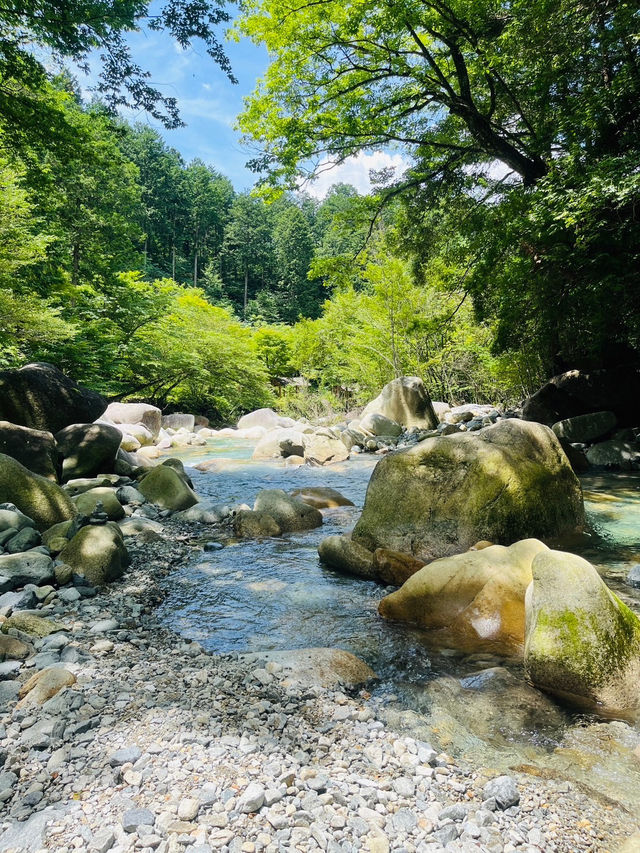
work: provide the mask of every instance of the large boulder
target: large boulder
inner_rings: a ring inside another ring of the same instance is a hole
[[[522,416],[525,420],[536,421],[550,426],[559,421],[580,415],[604,411],[612,411],[621,426],[637,426],[640,422],[640,368],[633,366],[621,366],[619,367],[585,372],[577,370],[572,370],[554,377],[523,403]]]
[[[597,443],[586,450],[586,458],[592,466],[628,470],[640,467],[640,443],[636,441],[627,441],[615,439],[611,439],[606,441]]]
[[[139,484],[139,490],[148,501],[168,510],[175,511],[185,510],[198,503],[198,497],[175,469],[164,464],[152,469],[144,477]]]
[[[51,364],[43,363],[31,363],[18,370],[0,371],[0,419],[35,429],[54,433],[71,423],[94,421],[106,410],[106,401],[97,393],[79,385]]]
[[[15,505],[20,511],[33,520],[40,531],[44,531],[56,523],[70,519],[76,514],[76,509],[69,495],[55,483],[30,471],[10,456],[0,454],[0,495],[2,499]]]
[[[134,424],[141,424],[147,428],[155,438],[158,436],[162,425],[162,413],[158,408],[149,404],[141,403],[111,403],[104,412],[103,419],[114,424],[121,424],[125,425]]]
[[[640,710],[640,619],[606,586],[593,566],[581,557],[558,551],[547,551],[537,555],[532,562],[533,582],[526,595],[526,624],[525,671],[531,682],[541,689],[583,706],[596,707],[613,714],[638,714]]]
[[[575,443],[590,443],[610,433],[617,426],[617,419],[615,413],[604,411],[590,414],[577,416],[556,422],[552,428],[557,437]]]
[[[99,587],[122,576],[129,563],[129,556],[120,529],[117,524],[110,522],[104,525],[86,525],[76,533],[59,555],[59,559],[65,564],[72,567],[75,574],[84,577],[90,585]]]
[[[387,384],[382,390],[379,396],[369,403],[363,411],[362,418],[373,413],[380,414],[401,425],[408,428],[432,429],[437,426],[438,420],[433,409],[429,395],[422,380],[417,377],[400,377]]]
[[[278,489],[268,489],[258,493],[253,508],[255,512],[264,513],[274,519],[283,533],[290,532],[308,530],[322,525],[323,519],[320,511]]]
[[[62,467],[62,482],[77,478],[92,477],[100,473],[113,472],[117,453],[120,446],[122,436],[117,427],[102,423],[92,423],[90,424],[75,424],[67,426],[56,434],[55,439],[63,458]]]
[[[543,543],[535,539],[528,539],[506,547],[497,545],[437,560],[423,567],[409,578],[399,590],[382,599],[378,610],[384,618],[438,631],[446,644],[468,651],[488,649],[497,654],[522,654],[525,635],[525,594],[532,578],[532,561],[538,553],[549,551]]]
[[[379,547],[373,554],[373,566],[376,579],[382,583],[394,586],[401,586],[411,577],[423,568],[424,563],[411,555],[405,553]]]
[[[334,463],[346,461],[349,457],[349,451],[343,441],[337,438],[326,435],[318,434],[305,436],[304,458],[306,461],[316,465],[326,465]]]
[[[239,430],[251,429],[257,427],[261,427],[270,430],[275,429],[280,427],[285,428],[292,427],[296,423],[292,419],[280,416],[270,408],[263,408],[254,411],[243,416],[239,420],[237,426]]]
[[[377,576],[374,566],[374,556],[372,552],[352,540],[351,535],[332,535],[322,540],[318,548],[319,557],[323,564],[339,572],[357,576],[370,580],[376,580]]]
[[[30,550],[22,553],[0,555],[0,578],[7,579],[13,589],[29,584],[41,585],[49,583],[54,579],[54,563],[48,555],[37,551]]]
[[[96,509],[99,503],[102,507],[102,512],[106,513],[109,519],[113,521],[117,521],[125,517],[124,508],[117,498],[114,488],[104,487],[97,487],[82,493],[73,499],[79,513],[83,515],[91,515]]]
[[[162,417],[162,428],[178,430],[183,428],[193,433],[195,426],[195,417],[193,414],[181,413],[173,413]]]
[[[254,450],[252,458],[257,459],[286,458],[291,455],[304,456],[307,443],[309,437],[297,429],[287,428],[275,428],[270,431],[259,441]]]
[[[365,432],[375,436],[388,436],[397,437],[402,434],[402,426],[393,420],[377,412],[371,412],[363,417],[358,427]]]
[[[50,432],[17,425],[6,421],[0,421],[0,453],[7,455],[17,460],[31,471],[54,481],[57,481],[58,453],[53,435]]]
[[[246,509],[241,509],[234,514],[233,521],[233,525],[234,533],[237,537],[251,539],[258,538],[267,538],[280,536],[282,531],[279,525],[273,517],[265,512],[258,512]]]
[[[412,447],[386,456],[376,466],[370,481],[362,514],[353,532],[353,540],[371,551],[381,547],[413,554],[425,561],[463,551],[481,539],[507,545],[521,539],[553,537],[577,529],[584,521],[584,509],[580,484],[552,430],[541,425],[512,419],[502,421],[477,433],[459,433],[451,436],[429,438]]]

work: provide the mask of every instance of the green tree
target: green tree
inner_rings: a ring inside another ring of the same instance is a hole
[[[300,317],[316,317],[320,311],[322,294],[320,283],[309,279],[309,271],[314,252],[314,246],[311,231],[306,217],[300,208],[295,205],[289,205],[276,220],[273,234],[278,275],[278,289],[281,306],[280,315],[285,322],[294,322]]]

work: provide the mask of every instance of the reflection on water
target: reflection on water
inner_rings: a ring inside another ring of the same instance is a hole
[[[640,804],[640,763],[632,752],[640,743],[638,731],[618,724],[604,725],[572,714],[524,683],[521,668],[486,654],[469,655],[430,647],[426,632],[382,621],[377,614],[378,601],[388,590],[372,582],[343,576],[320,566],[316,548],[322,537],[350,530],[361,512],[367,484],[378,457],[360,456],[337,466],[288,468],[281,463],[250,460],[253,447],[248,441],[213,440],[204,448],[188,448],[176,453],[189,466],[207,461],[207,472],[193,471],[195,491],[222,503],[252,503],[258,490],[266,488],[336,487],[356,505],[323,511],[323,528],[276,539],[235,542],[218,551],[205,553],[167,579],[167,594],[160,615],[171,628],[219,653],[329,646],[347,649],[365,660],[382,678],[373,695],[383,701],[392,725],[429,739],[441,748],[497,768],[526,767],[572,779],[589,788],[597,777],[596,790],[633,808]],[[640,594],[623,583],[631,566],[640,560],[640,475],[610,474],[583,477],[589,532],[559,546],[588,558],[626,602],[639,611]]]

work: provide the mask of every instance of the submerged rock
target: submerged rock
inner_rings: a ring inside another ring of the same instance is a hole
[[[548,550],[543,543],[535,539],[528,539],[507,547],[497,545],[437,560],[427,565],[411,576],[399,590],[382,599],[379,606],[379,614],[385,618],[440,631],[444,643],[465,650],[488,648],[495,653],[511,655],[522,653],[525,636],[525,594],[532,578],[531,564],[535,556]]]
[[[582,706],[595,707],[612,714],[635,715],[640,711],[640,619],[606,586],[593,566],[581,557],[563,552],[548,550],[537,555],[532,564],[533,582],[526,595],[526,624],[525,669],[530,681],[541,689]]]
[[[43,531],[55,524],[72,518],[76,513],[76,509],[69,495],[55,483],[48,479],[33,473],[11,457],[0,454],[0,493],[2,500],[11,502],[23,513],[34,521],[37,528]]]
[[[388,455],[378,463],[371,477],[362,514],[353,531],[353,541],[372,551],[380,547],[410,553],[425,561],[468,549],[476,540],[485,539],[507,545],[522,539],[550,537],[573,531],[584,523],[584,510],[580,484],[554,434],[548,427],[516,420],[504,420],[474,435],[466,433],[426,439],[413,447]]]
[[[278,489],[268,489],[258,493],[254,505],[254,511],[267,514],[275,520],[283,533],[307,530],[322,526],[323,520],[320,511]]]
[[[382,390],[379,396],[368,404],[363,411],[363,417],[373,413],[379,414],[407,428],[417,427],[423,429],[432,429],[437,426],[438,420],[433,409],[429,395],[422,380],[417,377],[400,377],[387,384]]]
[[[270,651],[241,655],[239,659],[249,662],[261,663],[276,673],[278,678],[286,683],[293,682],[311,686],[315,685],[327,688],[335,688],[341,685],[359,685],[379,676],[363,661],[354,655],[344,650],[331,648],[307,648],[303,649]]]
[[[354,506],[353,502],[344,496],[338,491],[329,487],[308,487],[295,490],[290,495],[317,509],[331,508],[335,508],[343,506]]]

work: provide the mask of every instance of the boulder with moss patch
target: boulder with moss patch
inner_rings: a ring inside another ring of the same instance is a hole
[[[433,429],[437,426],[438,421],[432,405],[430,397],[422,380],[418,377],[400,377],[388,383],[382,390],[379,396],[368,404],[362,412],[363,418],[371,414],[380,414],[394,422],[408,428]]]
[[[25,634],[39,638],[43,638],[57,632],[68,630],[66,626],[51,619],[24,612],[15,612],[3,622],[0,630],[6,634],[12,628]]]
[[[539,688],[581,706],[598,709],[607,713],[637,716],[640,711],[640,619],[606,586],[593,566],[577,555],[556,551],[547,551],[537,555],[532,564],[533,581],[526,595],[526,622],[525,671],[531,682]]]
[[[55,483],[30,471],[10,456],[0,454],[0,493],[2,500],[12,503],[23,513],[34,521],[37,528],[43,531],[55,524],[72,518],[76,513],[75,506],[66,492]]]
[[[102,423],[93,423],[89,424],[73,424],[56,433],[55,440],[63,457],[62,468],[62,480],[66,482],[70,479],[92,477],[98,474],[113,471],[122,436],[119,430],[114,426]]]
[[[474,434],[466,433],[426,439],[413,447],[388,455],[379,462],[371,477],[362,514],[353,532],[353,540],[371,551],[381,547],[413,554],[424,561],[464,551],[481,538],[507,545],[522,539],[551,537],[573,531],[584,523],[584,511],[581,487],[555,435],[547,426],[515,420],[505,420]]]
[[[99,503],[102,507],[102,511],[113,521],[117,521],[125,517],[125,513],[122,504],[118,501],[114,489],[107,487],[98,487],[89,490],[81,494],[73,499],[79,513],[86,515],[90,515],[95,511]]]
[[[110,522],[105,525],[88,525],[81,528],[63,549],[58,558],[65,564],[72,567],[74,574],[84,577],[90,585],[100,587],[122,576],[129,563],[129,555],[120,529],[116,523]]]
[[[308,530],[322,525],[323,519],[320,511],[278,489],[267,489],[258,493],[254,505],[254,511],[265,513],[274,519],[283,533]]]
[[[148,501],[161,507],[173,511],[185,510],[198,503],[198,497],[174,468],[164,464],[151,469],[140,482],[138,487],[140,491]]]
[[[549,550],[535,538],[518,542],[509,547],[495,546],[439,559],[425,566],[409,578],[399,590],[382,599],[378,610],[384,618],[436,630],[443,643],[466,651],[489,650],[496,654],[522,655],[525,635],[525,594],[532,577],[532,561],[537,554]]]
[[[373,580],[377,579],[374,567],[374,556],[372,552],[353,541],[350,535],[332,535],[322,540],[318,548],[320,560],[327,566],[339,572]]]

